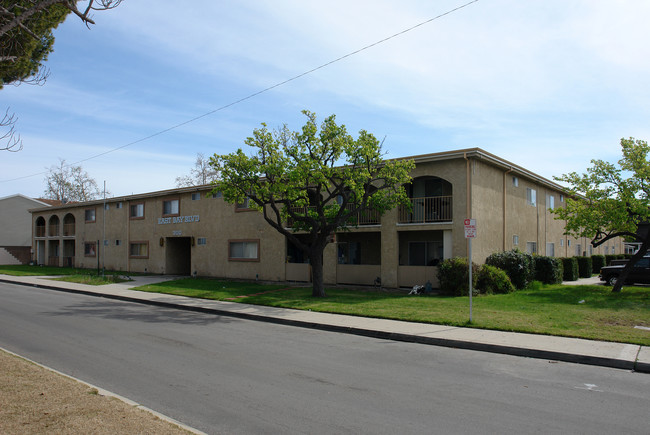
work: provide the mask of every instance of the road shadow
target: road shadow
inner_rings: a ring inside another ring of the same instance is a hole
[[[46,314],[54,316],[79,316],[142,322],[149,323],[172,323],[188,325],[209,325],[217,323],[232,323],[238,319],[231,317],[192,311],[115,301],[102,300],[84,302],[72,305],[53,311],[46,312]]]

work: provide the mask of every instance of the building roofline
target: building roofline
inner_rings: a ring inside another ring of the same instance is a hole
[[[0,198],[0,201],[16,197],[20,197],[35,202],[39,203],[46,207],[51,207],[51,205],[45,202],[35,198],[32,198],[22,194],[12,194],[14,195],[10,195]]]
[[[477,158],[499,167],[510,172],[536,181],[553,189],[560,190],[564,190],[563,186],[541,176],[518,165],[499,157],[480,148],[476,147],[445,152],[434,153],[391,159],[392,160],[412,160],[416,163],[422,163],[461,158]]]
[[[520,166],[508,161],[477,147],[450,151],[394,158],[389,160],[413,160],[416,164],[423,163],[455,159],[475,158],[501,168],[510,172],[536,181],[550,188],[561,191],[564,190],[563,186],[553,182]],[[106,198],[106,202],[135,201],[153,197],[170,196],[176,194],[212,190],[213,186],[212,184],[176,188],[117,197]],[[81,206],[89,206],[103,204],[105,199],[100,199],[84,202],[75,202],[54,206],[30,209],[29,212],[36,212],[45,210],[75,208]]]

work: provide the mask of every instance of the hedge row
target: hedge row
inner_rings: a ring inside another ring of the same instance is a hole
[[[601,268],[610,264],[612,260],[617,259],[629,258],[629,255],[595,255],[588,257],[577,257],[559,258],[533,255],[514,250],[494,253],[487,258],[483,266],[473,265],[473,288],[476,293],[508,293],[517,289],[524,289],[534,280],[547,284],[557,284],[563,281],[575,281],[581,278],[588,278],[595,274],[599,273]],[[445,294],[460,296],[468,294],[468,264],[466,258],[454,258],[442,261],[438,270],[438,275],[441,291]]]

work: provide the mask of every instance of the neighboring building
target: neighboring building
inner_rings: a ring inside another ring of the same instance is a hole
[[[8,196],[0,199],[0,264],[6,265],[10,264],[27,264],[31,259],[32,233],[31,217],[28,210],[38,207],[42,207],[50,205],[45,200],[33,199],[20,194]]]
[[[413,183],[407,187],[413,209],[395,208],[380,219],[370,213],[359,216],[359,226],[336,234],[335,241],[326,247],[324,270],[326,284],[371,284],[379,277],[384,287],[408,287],[430,281],[435,285],[438,261],[455,256],[467,256],[468,244],[464,234],[464,218],[476,219],[478,236],[472,242],[473,260],[480,264],[493,252],[518,248],[523,251],[556,257],[624,252],[622,239],[593,250],[587,238],[577,239],[564,235],[564,222],[555,220],[549,209],[565,206],[561,186],[478,148],[410,157],[417,164],[412,173]],[[35,260],[40,264],[93,268],[102,265],[108,269],[149,273],[209,276],[277,281],[309,281],[310,271],[302,253],[263,220],[261,214],[248,208],[246,204],[233,205],[225,202],[219,194],[211,195],[209,185],[120,197],[97,201],[33,210],[34,244]]]

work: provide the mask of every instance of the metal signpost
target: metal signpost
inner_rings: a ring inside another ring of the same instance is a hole
[[[465,236],[468,240],[468,246],[469,280],[469,318],[470,324],[472,321],[472,295],[473,291],[472,284],[472,239],[477,236],[476,219],[464,219],[464,228]]]

